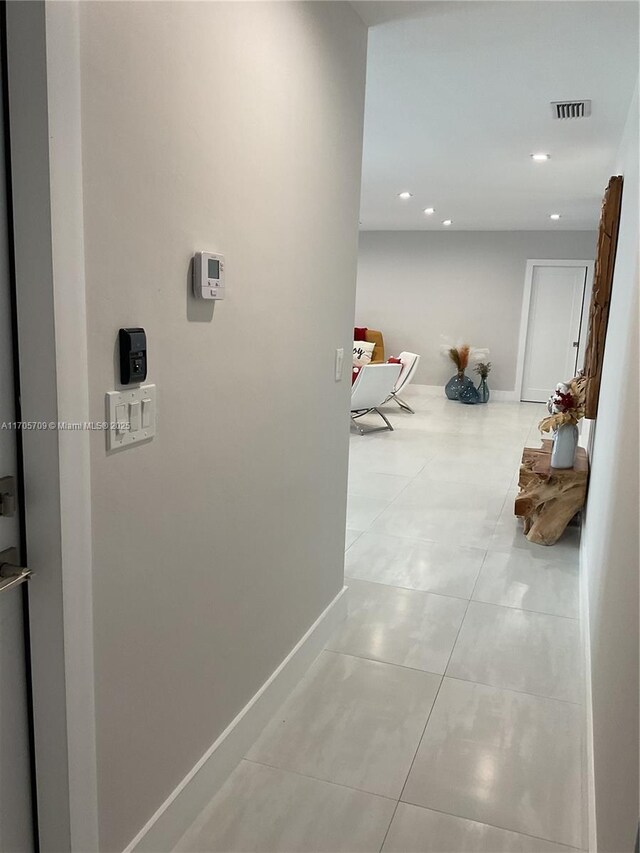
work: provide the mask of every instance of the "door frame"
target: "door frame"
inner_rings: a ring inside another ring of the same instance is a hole
[[[9,307],[10,369],[11,374],[13,419],[16,423],[22,421],[18,345],[18,335],[12,185],[10,163],[10,139],[7,46],[6,38],[2,37],[0,48],[1,81],[2,141],[2,156],[0,160],[0,167],[3,171],[3,203],[5,207],[6,225],[0,238],[6,247],[7,290]],[[35,735],[33,721],[33,708],[29,602],[28,584],[24,583],[13,593],[14,605],[20,609],[22,622],[21,635],[15,639],[22,644],[22,672],[24,680],[26,718],[24,722],[26,730],[28,757],[29,814],[32,849],[37,852],[39,848],[35,752]],[[3,470],[3,475],[12,475],[15,479],[16,519],[13,533],[4,542],[4,547],[17,548],[17,561],[20,566],[27,565],[23,452],[23,436],[21,430],[17,429],[13,433],[14,440],[13,453],[14,465]],[[0,5],[0,22],[4,32],[6,28],[6,3]]]
[[[51,3],[34,0],[28,3],[5,3],[15,264],[15,282],[22,421],[39,423],[90,423],[84,266],[79,3]],[[38,829],[40,849],[92,853],[99,850],[93,644],[91,524],[90,430],[24,429],[22,433],[27,563],[35,575],[28,585]]]
[[[566,267],[585,266],[587,270],[583,295],[579,337],[578,357],[584,354],[584,346],[586,339],[585,319],[587,315],[592,290],[595,260],[583,259],[528,259],[526,263],[520,324],[516,368],[515,393],[517,401],[521,401],[527,336],[531,305],[531,298],[534,268],[542,266],[553,267]]]

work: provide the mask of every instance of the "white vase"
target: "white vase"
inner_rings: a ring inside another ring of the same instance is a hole
[[[553,445],[551,457],[551,467],[558,469],[569,469],[574,467],[576,450],[578,441],[578,427],[574,424],[563,424],[554,431]]]

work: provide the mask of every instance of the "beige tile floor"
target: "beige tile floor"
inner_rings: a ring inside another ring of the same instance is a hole
[[[536,424],[545,410],[533,404],[500,403],[471,407],[424,396],[415,388],[410,394],[415,416],[389,406],[394,432],[352,436],[345,564],[350,616],[228,780],[177,846],[178,850],[275,853],[361,851],[407,853],[566,853],[583,847],[583,692],[579,649],[577,529],[570,529],[556,546],[545,548],[526,542],[512,513],[519,457],[524,443],[538,445]]]

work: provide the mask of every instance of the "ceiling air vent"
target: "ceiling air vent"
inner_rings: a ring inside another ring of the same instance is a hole
[[[551,102],[551,106],[554,119],[577,119],[587,117],[591,115],[591,100],[581,100],[575,101]]]

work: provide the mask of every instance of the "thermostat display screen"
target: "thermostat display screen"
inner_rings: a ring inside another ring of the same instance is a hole
[[[208,278],[213,279],[218,279],[220,271],[220,261],[213,259],[208,259]]]

